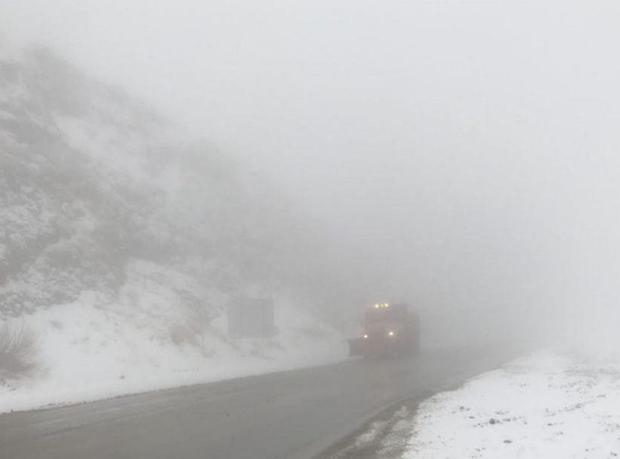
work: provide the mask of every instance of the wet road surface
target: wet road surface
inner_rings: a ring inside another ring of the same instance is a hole
[[[351,360],[338,364],[130,396],[79,405],[35,411],[0,415],[0,459],[291,459],[315,457],[339,439],[357,429],[371,417],[389,405],[405,399],[421,400],[440,390],[456,386],[467,378],[500,365],[508,357],[496,351],[491,355],[489,349],[428,350],[416,358],[368,361]]]

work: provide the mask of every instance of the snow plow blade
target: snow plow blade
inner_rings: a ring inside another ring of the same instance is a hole
[[[349,356],[360,356],[364,354],[363,349],[363,339],[361,338],[353,338],[348,340],[349,346]]]

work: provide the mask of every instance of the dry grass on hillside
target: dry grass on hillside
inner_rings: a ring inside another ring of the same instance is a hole
[[[15,325],[10,325],[6,323],[0,326],[0,379],[8,378],[13,379],[25,377],[29,376],[35,368],[34,357],[36,344],[34,334],[23,326]]]

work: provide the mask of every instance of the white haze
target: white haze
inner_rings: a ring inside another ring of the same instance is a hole
[[[614,2],[516,2],[328,0],[220,1],[24,0],[0,4],[0,25],[4,38],[20,43],[43,42],[101,78],[128,87],[131,92],[152,102],[192,135],[201,136],[239,158],[247,168],[272,177],[306,211],[324,223],[335,241],[355,247],[358,262],[391,279],[389,287],[377,284],[377,296],[406,298],[428,311],[447,317],[452,332],[466,327],[469,336],[484,333],[567,337],[581,344],[613,347],[617,342],[614,324],[618,322],[620,224],[619,183],[620,62],[615,55],[620,38],[620,7]]]

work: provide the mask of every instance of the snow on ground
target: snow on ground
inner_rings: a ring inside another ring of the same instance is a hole
[[[22,317],[8,325],[26,330],[34,336],[36,369],[30,377],[13,380],[0,378],[0,412],[30,409],[51,405],[88,401],[121,395],[334,362],[346,357],[346,343],[337,331],[321,323],[304,311],[293,307],[283,301],[275,302],[278,333],[270,339],[228,339],[226,332],[226,315],[217,307],[206,308],[210,313],[204,315],[204,305],[195,307],[181,306],[177,298],[143,273],[150,268],[141,266],[135,279],[129,281],[113,305],[102,293],[86,292],[75,302],[38,310]],[[180,274],[176,282],[179,289],[186,280]],[[225,301],[214,293],[213,302]]]
[[[412,433],[405,459],[446,458],[605,458],[620,457],[620,361],[597,361],[549,352],[541,352],[513,362],[500,369],[480,375],[456,391],[441,393],[422,403],[413,421]]]

